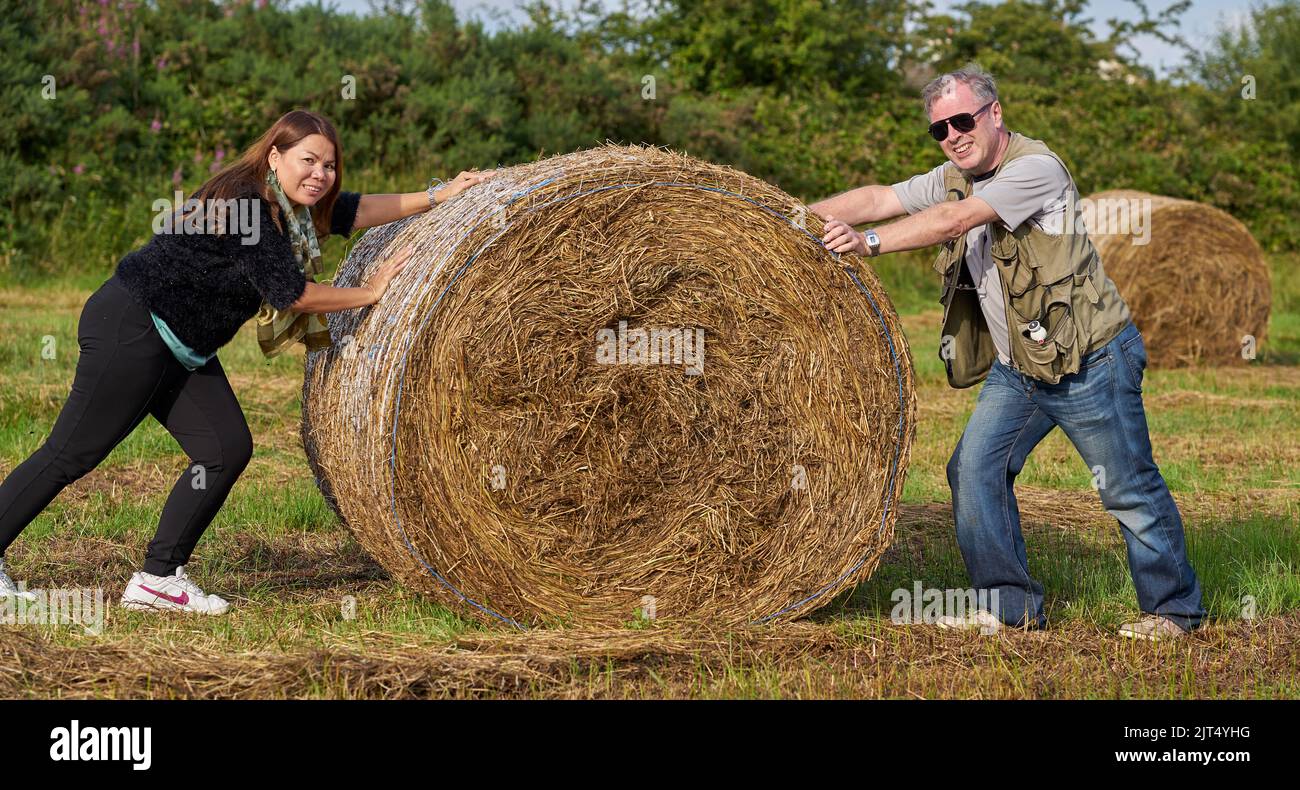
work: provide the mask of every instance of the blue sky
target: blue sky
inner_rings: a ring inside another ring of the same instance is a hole
[[[1182,33],[1193,44],[1206,42],[1212,35],[1220,21],[1236,22],[1245,16],[1245,3],[1226,0],[1193,0],[1191,7],[1184,13]],[[472,15],[481,17],[489,28],[495,27],[494,12],[505,14],[503,18],[517,22],[526,17],[519,10],[520,0],[453,0],[453,4],[462,18]],[[1093,28],[1100,37],[1109,32],[1105,20],[1112,18],[1135,20],[1138,15],[1133,5],[1123,0],[1092,0],[1089,5],[1089,15],[1094,19]],[[1142,61],[1162,73],[1179,64],[1181,60],[1177,50],[1153,38],[1145,38],[1138,41]],[[340,10],[365,14],[370,8],[369,0],[320,0],[326,6],[335,6]],[[1146,0],[1149,9],[1153,14],[1173,4],[1171,0]],[[958,4],[961,0],[931,0],[938,11]],[[316,2],[316,0],[296,0],[295,5],[302,2]],[[567,6],[571,4],[561,0],[561,4]],[[613,0],[609,5],[614,6],[618,0]]]

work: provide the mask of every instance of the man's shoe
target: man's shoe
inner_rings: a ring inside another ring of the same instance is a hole
[[[120,606],[127,609],[156,611],[165,610],[182,611],[216,615],[225,613],[229,604],[219,596],[207,594],[187,576],[183,565],[177,567],[172,576],[159,576],[141,571],[133,575],[120,601]]]
[[[1128,638],[1152,641],[1163,639],[1178,638],[1184,637],[1189,633],[1164,616],[1147,614],[1140,621],[1124,624],[1119,630],[1119,635]]]
[[[995,614],[983,609],[978,609],[963,617],[947,616],[941,616],[936,621],[936,625],[944,629],[958,629],[979,628],[981,634],[988,635],[995,633],[1002,627],[1003,623]]]
[[[6,572],[3,558],[0,558],[0,597],[10,597],[19,598],[31,601],[36,600],[36,595],[29,591],[24,590],[20,590]]]

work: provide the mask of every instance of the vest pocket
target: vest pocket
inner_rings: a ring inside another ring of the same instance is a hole
[[[1024,243],[1020,248],[1021,256],[1034,273],[1037,283],[1048,286],[1060,283],[1073,275],[1075,267],[1074,262],[1057,238],[1043,235],[1039,245]]]
[[[1013,342],[1018,342],[1033,367],[1028,372],[1037,377],[1055,383],[1061,376],[1070,371],[1071,359],[1077,367],[1077,333],[1069,301],[1072,282],[1068,282],[1051,287],[1036,288],[1021,297],[1011,299],[1011,317],[1015,324]],[[1047,334],[1041,342],[1033,339],[1031,327],[1035,320]]]
[[[1060,306],[1065,309],[1055,311],[1055,316],[1047,321],[1039,321],[1040,327],[1044,327],[1047,335],[1041,343],[1031,338],[1031,322],[1016,320],[1016,326],[1021,346],[1029,360],[1037,365],[1050,366],[1059,358],[1066,356],[1075,345],[1076,335],[1074,324],[1068,308]]]
[[[1019,261],[1018,247],[1015,238],[1008,234],[990,232],[993,237],[990,244],[990,253],[999,277],[1006,285],[1008,291],[1011,296],[1021,296],[1035,281],[1032,269]]]
[[[1101,300],[1101,295],[1095,279],[1096,275],[1095,267],[1081,276],[1075,275],[1075,287],[1081,291],[1090,304],[1096,306]]]
[[[933,265],[933,268],[935,272],[946,277],[949,273],[958,255],[959,244],[957,240],[951,240],[942,245]]]

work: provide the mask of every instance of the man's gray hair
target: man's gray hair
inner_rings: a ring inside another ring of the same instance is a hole
[[[926,85],[922,92],[922,98],[927,119],[935,99],[954,90],[958,83],[964,84],[970,89],[981,105],[999,99],[994,77],[975,64],[968,64],[965,68],[941,75]]]

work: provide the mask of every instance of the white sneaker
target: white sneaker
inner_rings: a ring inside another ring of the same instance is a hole
[[[997,632],[1003,624],[999,618],[987,610],[978,609],[962,617],[950,616],[941,616],[936,621],[936,625],[944,629],[959,629],[978,628],[983,635],[990,635]]]
[[[137,610],[174,610],[216,615],[225,613],[230,604],[218,596],[207,594],[187,576],[183,565],[177,567],[173,576],[159,576],[141,571],[133,575],[120,601],[122,608]]]
[[[36,595],[31,592],[19,588],[7,574],[5,568],[3,558],[0,556],[0,597],[12,597],[19,598],[31,601],[36,599]]]

